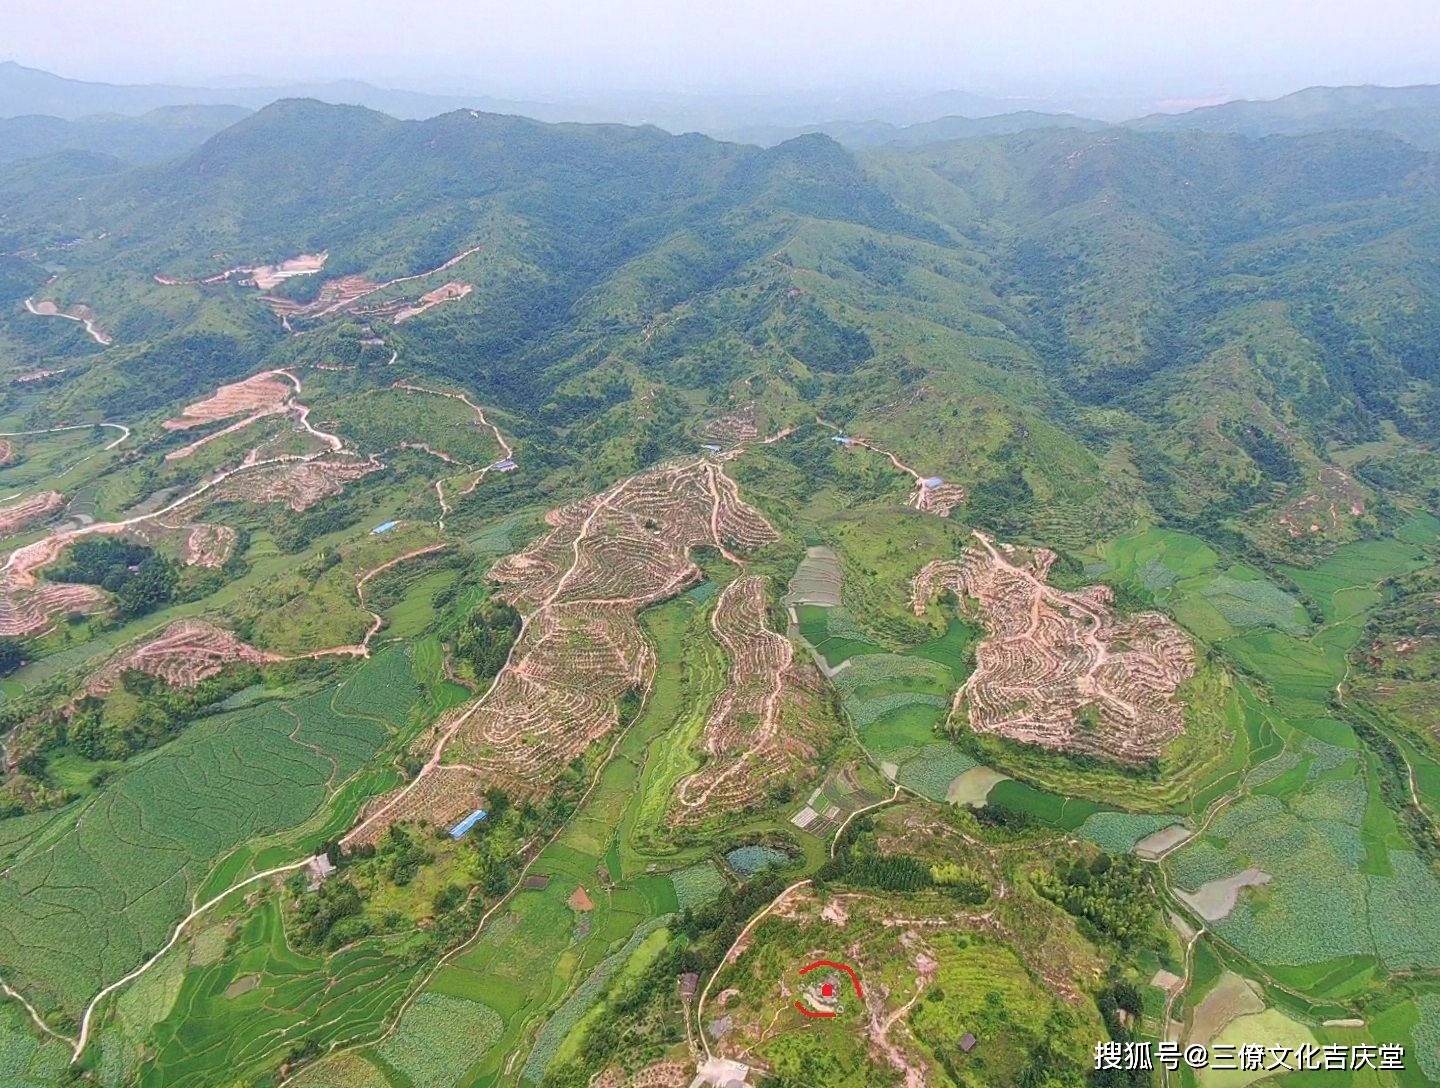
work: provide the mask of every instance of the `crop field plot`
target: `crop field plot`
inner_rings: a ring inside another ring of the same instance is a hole
[[[316,817],[340,786],[373,758],[393,727],[383,719],[340,714],[331,708],[329,691],[302,700],[268,704],[201,720],[167,746],[88,798],[71,824],[22,850],[0,886],[0,959],[5,977],[44,1010],[71,1014],[101,986],[119,977],[160,948],[211,868],[235,847],[291,832]]]
[[[664,927],[666,918],[654,918],[636,928],[618,950],[596,964],[566,999],[545,1022],[521,1071],[523,1080],[539,1083],[553,1063],[571,1056],[588,1020],[598,1011],[597,1006],[606,988],[617,975],[632,974],[643,969],[669,936]]]
[[[865,632],[854,623],[843,609],[806,604],[795,608],[801,635],[824,660],[827,668],[833,671],[846,662],[861,655],[883,653],[883,648],[875,644]]]
[[[323,958],[296,953],[286,943],[278,898],[271,896],[236,922],[235,935],[222,959],[208,966],[191,965],[170,1013],[153,1028],[149,1055],[137,1082],[144,1088],[201,1088],[256,1076],[273,1067],[304,1038],[321,1047],[373,1038],[381,1021],[412,984],[420,963],[401,945],[388,945],[372,937]]]
[[[393,1088],[391,1080],[374,1064],[360,1053],[351,1051],[342,1053],[307,1066],[289,1083],[296,1088]]]
[[[665,917],[680,909],[682,895],[696,902],[717,895],[728,883],[711,862],[693,863],[703,846],[682,853],[668,847],[658,865],[647,852],[652,842],[641,833],[643,811],[660,820],[675,780],[667,755],[697,733],[685,732],[695,709],[688,696],[682,666],[697,647],[716,658],[715,680],[724,674],[702,607],[681,596],[641,613],[640,625],[656,643],[658,661],[650,700],[619,741],[615,755],[600,771],[594,788],[554,842],[540,852],[519,889],[472,943],[438,972],[426,992],[483,1003],[501,1018],[500,1036],[491,1046],[473,1048],[465,1083],[491,1084],[514,1054],[512,1076],[544,1068],[574,1045],[574,1032],[591,1018],[608,982],[630,969],[635,957],[654,954]]]
[[[820,786],[810,793],[805,803],[790,819],[790,824],[818,838],[827,839],[855,812],[873,805],[890,795],[891,788],[867,762],[838,762],[830,771]]]
[[[1301,603],[1267,579],[1257,574],[1252,577],[1240,578],[1232,574],[1223,574],[1208,580],[1199,592],[1230,624],[1239,629],[1267,626],[1296,635],[1306,632],[1312,626]]]
[[[500,1016],[487,1006],[475,1001],[434,993],[423,993],[405,1011],[392,1034],[374,1050],[375,1057],[385,1066],[398,1072],[412,1085],[450,1088],[458,1083],[475,1058],[499,1039],[504,1025]]]
[[[104,447],[115,440],[118,432],[97,426],[39,434],[3,438],[11,455],[0,463],[0,494],[50,489],[65,491],[77,486],[82,477],[93,477],[96,470],[111,455],[103,453]]]
[[[1308,986],[1325,976],[1328,966],[1345,957],[1375,957],[1388,971],[1423,970],[1440,966],[1440,880],[1398,837],[1387,814],[1377,827],[1371,818],[1367,781],[1353,757],[1348,762],[1310,775],[1304,765],[1263,785],[1261,790],[1231,805],[1196,841],[1180,848],[1166,863],[1178,888],[1201,893],[1212,903],[1213,927],[1223,940],[1297,985]]]
[[[940,589],[950,589],[963,599],[974,599],[989,635],[977,646],[977,667],[956,697],[973,731],[1048,749],[1102,756],[1122,762],[1138,762],[1155,757],[1183,731],[1183,713],[1175,692],[1194,672],[1195,656],[1189,641],[1171,621],[1156,613],[1140,613],[1123,618],[1114,613],[1110,588],[1099,585],[1074,593],[1051,588],[1046,579],[1055,554],[1041,549],[1025,554],[1004,546],[998,547],[977,532],[979,544],[968,547],[960,560],[934,560],[916,576],[912,599],[918,616]]]
[[[1048,826],[1068,831],[1078,831],[1090,819],[1101,811],[1101,806],[1085,798],[1069,797],[1043,791],[1019,780],[1007,779],[995,784],[989,792],[986,803],[1001,808],[1020,813]]]
[[[681,910],[694,908],[715,898],[727,887],[726,881],[714,865],[707,861],[672,873],[671,879],[674,885],[678,904]]]
[[[807,549],[805,556],[798,565],[788,587],[784,602],[793,606],[809,606],[821,608],[834,608],[841,604],[843,574],[839,558],[831,547],[813,546]]]
[[[0,1004],[0,1082],[10,1088],[51,1088],[61,1082],[69,1064],[69,1055],[65,1046],[57,1041],[39,1039],[24,1018],[23,1010],[16,1004],[6,1001]]]
[[[1138,843],[1150,836],[1167,828],[1176,826],[1178,821],[1173,817],[1164,815],[1102,811],[1090,815],[1076,830],[1079,835],[1113,854],[1125,853],[1133,850]]]

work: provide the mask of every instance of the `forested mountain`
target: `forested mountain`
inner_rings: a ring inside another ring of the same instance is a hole
[[[314,96],[331,103],[363,105],[401,117],[425,117],[462,107],[490,108],[548,116],[550,108],[538,103],[504,100],[482,95],[439,95],[382,88],[355,79],[283,85],[184,86],[163,84],[118,84],[72,79],[10,61],[0,62],[0,117],[44,115],[75,121],[99,114],[142,115],[167,107],[228,106],[257,109],[286,97]]]
[[[1206,131],[1255,136],[1296,135],[1344,129],[1388,133],[1432,151],[1440,148],[1440,85],[1420,85],[1405,87],[1358,86],[1312,87],[1272,100],[1239,100],[1177,114],[1154,114],[1127,123],[1138,131]]]
[[[90,239],[69,253],[51,294],[96,307],[128,350],[142,352],[215,322],[213,296],[172,290],[157,316],[152,276],[193,277],[324,249],[326,276],[363,273],[378,281],[414,274],[478,244],[479,280],[474,295],[412,335],[426,364],[520,411],[592,403],[580,389],[682,385],[721,396],[746,378],[768,382],[781,399],[802,391],[825,408],[864,418],[919,385],[939,403],[985,387],[983,415],[934,431],[889,410],[886,423],[935,448],[945,471],[974,485],[995,474],[1000,451],[1037,477],[1065,472],[1089,479],[1090,491],[1052,482],[1006,513],[1017,524],[1114,515],[1098,465],[1121,459],[1144,477],[1143,502],[1182,521],[1219,521],[1258,499],[1302,487],[1326,464],[1327,448],[1376,441],[1387,429],[1426,443],[1437,406],[1438,200],[1434,159],[1385,134],[1330,133],[1291,138],[1051,129],[854,154],[816,133],[765,150],[644,128],[545,124],[466,110],[412,123],[357,108],[287,100],[234,125],[177,163],[54,184],[30,198],[6,225],[24,242]],[[255,296],[226,303],[262,356],[274,333]],[[1043,453],[1054,440],[1071,451],[1057,460]],[[317,278],[293,281],[301,295],[320,286]]]
[[[1033,111],[1018,111],[980,116],[947,116],[908,125],[898,125],[882,121],[847,122],[841,121],[804,126],[758,126],[725,130],[720,135],[725,139],[768,146],[808,133],[821,133],[852,149],[890,146],[914,146],[982,136],[1003,135],[1041,128],[1073,128],[1091,130],[1104,128],[1106,123],[1070,114]]]
[[[174,157],[191,150],[222,129],[245,117],[249,111],[242,107],[218,105],[214,106],[165,106],[133,118],[116,115],[96,115],[68,121],[54,116],[34,115],[0,118],[0,165],[63,151],[79,151],[110,155],[135,164]]]

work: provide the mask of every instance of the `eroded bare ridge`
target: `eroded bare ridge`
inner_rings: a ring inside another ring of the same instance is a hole
[[[264,465],[251,472],[232,476],[213,490],[213,497],[218,500],[234,500],[261,503],[283,503],[296,512],[303,512],[324,499],[341,493],[346,485],[383,468],[383,464],[375,458],[362,459],[328,455],[321,459],[288,461]]]
[[[237,382],[218,387],[214,394],[185,408],[180,416],[166,421],[161,425],[167,430],[185,430],[241,415],[263,412],[279,412],[293,394],[295,384],[286,371],[270,370],[253,375]]]
[[[47,490],[23,498],[16,502],[0,507],[0,535],[9,535],[20,531],[46,518],[64,505],[64,498],[58,491]]]
[[[498,561],[491,576],[504,587],[500,595],[522,614],[523,627],[507,662],[488,691],[438,723],[430,761],[403,791],[377,803],[348,841],[371,841],[396,820],[426,818],[439,824],[464,814],[495,787],[522,793],[544,792],[574,759],[617,727],[622,696],[649,690],[655,657],[636,620],[640,609],[669,597],[701,576],[690,552],[709,545],[738,563],[736,552],[761,545],[777,538],[769,523],[739,498],[737,486],[714,461],[698,461],[637,475],[592,498],[551,512],[546,518],[552,529],[524,552]]]
[[[1194,672],[1195,656],[1189,640],[1174,623],[1156,612],[1117,617],[1110,588],[1100,584],[1070,593],[1047,585],[1047,574],[1057,556],[1046,549],[1021,549],[996,544],[976,531],[977,544],[968,547],[960,559],[931,561],[914,580],[913,605],[919,615],[938,591],[947,588],[975,607],[989,635],[978,645],[976,670],[955,697],[956,712],[964,712],[972,729],[1022,743],[1136,763],[1155,758],[1184,728],[1183,711],[1175,692]]]
[[[100,613],[107,605],[109,596],[96,586],[42,582],[37,575],[37,571],[55,560],[71,538],[71,534],[56,534],[15,550],[0,571],[0,637],[26,637],[42,633],[54,626],[63,615]]]
[[[768,782],[785,775],[800,761],[815,756],[814,748],[798,737],[786,737],[782,727],[787,703],[805,695],[807,687],[795,674],[792,643],[768,627],[768,605],[764,578],[745,574],[727,585],[711,616],[712,630],[730,662],[728,683],[710,711],[702,734],[705,766],[679,783],[669,813],[672,824],[695,824],[720,811],[739,811],[760,799]]]
[[[85,683],[86,694],[102,697],[115,689],[126,671],[136,670],[161,679],[172,687],[193,688],[206,679],[217,674],[230,662],[261,664],[282,660],[280,656],[262,651],[242,641],[232,633],[204,620],[188,619],[173,622],[157,636],[113,657]]]

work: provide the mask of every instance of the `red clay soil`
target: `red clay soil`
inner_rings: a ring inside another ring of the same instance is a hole
[[[328,253],[323,252],[316,254],[304,254],[284,260],[276,265],[266,265],[249,270],[249,278],[257,288],[263,291],[271,290],[287,279],[299,276],[311,275],[320,271],[328,257]]]
[[[278,371],[267,371],[228,385],[220,386],[213,395],[203,400],[187,406],[179,417],[165,421],[162,427],[171,431],[193,428],[236,416],[270,410],[278,410],[294,393],[294,384]]]
[[[14,448],[12,443],[5,439],[0,439],[0,465],[7,464],[11,462],[14,458]]]
[[[245,662],[259,664],[281,660],[280,656],[262,651],[241,641],[230,632],[206,621],[190,619],[173,622],[157,637],[116,655],[87,681],[85,688],[89,695],[104,696],[113,691],[126,671],[137,670],[163,680],[172,687],[193,688],[202,681],[217,674],[230,662]]]
[[[567,904],[571,909],[577,912],[588,912],[594,909],[594,904],[583,885],[578,885],[568,899]]]
[[[603,494],[547,514],[551,530],[523,553],[500,560],[490,574],[503,587],[499,595],[520,611],[524,626],[507,662],[488,691],[444,717],[422,743],[434,747],[421,777],[396,795],[380,801],[346,841],[376,841],[389,822],[423,817],[440,826],[470,810],[494,787],[523,795],[544,793],[572,761],[618,726],[620,699],[628,692],[647,692],[653,676],[655,654],[636,623],[638,611],[670,597],[702,576],[689,552],[706,544],[736,560],[733,549],[754,547],[775,539],[775,533],[759,514],[740,500],[736,484],[712,461],[698,461],[644,473],[621,482]]]
[[[264,300],[289,328],[290,318],[300,320],[317,319],[341,312],[356,312],[356,304],[366,297],[396,285],[421,279],[444,271],[477,252],[483,247],[475,246],[461,252],[434,269],[378,283],[360,275],[345,276],[324,283],[314,301],[304,304],[272,296],[264,296]],[[393,312],[406,304],[401,300],[391,300],[375,308],[375,312]],[[457,286],[467,288],[463,293],[468,293],[469,285],[448,284],[437,290],[442,292]]]
[[[938,590],[950,589],[963,601],[974,601],[988,634],[978,645],[976,670],[955,697],[956,711],[965,713],[972,730],[1048,749],[1099,756],[1130,764],[1153,759],[1184,729],[1184,714],[1175,692],[1195,671],[1195,654],[1189,639],[1167,618],[1153,611],[1122,617],[1114,612],[1112,591],[1101,584],[1070,593],[1047,585],[1047,573],[1056,558],[1054,552],[998,546],[976,531],[977,544],[968,547],[959,559],[933,561],[914,579],[914,612],[922,614]]]
[[[213,569],[223,566],[233,551],[237,538],[236,530],[228,526],[210,523],[200,523],[191,528],[184,545],[182,559],[184,565]]]
[[[74,537],[60,532],[12,551],[0,573],[0,637],[26,637],[42,633],[53,627],[62,616],[69,614],[91,614],[105,610],[108,596],[97,587],[81,584],[41,583],[36,575],[38,571],[54,561]]]
[[[424,294],[414,303],[405,306],[396,313],[392,320],[393,324],[398,325],[439,305],[465,297],[473,291],[473,285],[466,283],[453,281]]]
[[[13,534],[43,519],[64,505],[64,497],[58,492],[51,490],[28,496],[10,505],[0,507],[0,536]]]
[[[105,593],[96,587],[80,584],[43,583],[31,588],[16,588],[0,585],[0,637],[27,637],[40,634],[54,627],[61,617],[73,614],[91,614],[103,611],[108,603]]]

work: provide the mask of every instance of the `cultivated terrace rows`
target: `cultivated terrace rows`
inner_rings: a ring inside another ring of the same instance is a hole
[[[693,825],[718,812],[739,811],[761,799],[766,782],[785,775],[797,760],[816,755],[813,748],[799,738],[783,736],[784,696],[794,659],[791,641],[767,627],[768,604],[764,578],[744,574],[727,585],[711,615],[711,626],[730,663],[729,681],[707,716],[701,742],[706,758],[704,768],[679,782],[670,810],[672,823]]]
[[[748,550],[777,539],[772,527],[739,497],[738,488],[716,461],[698,460],[630,477],[602,494],[549,513],[550,531],[522,553],[500,560],[491,572],[504,598],[522,614],[522,628],[504,667],[484,695],[438,722],[431,757],[418,776],[398,794],[379,802],[346,841],[373,841],[396,820],[425,818],[442,825],[475,807],[490,789],[501,788],[523,794],[546,790],[575,759],[618,726],[622,697],[647,692],[654,672],[654,653],[640,631],[637,615],[643,608],[670,597],[702,575],[690,555],[695,547],[712,546],[738,565],[735,549]]]
[[[58,491],[48,490],[28,496],[8,505],[0,507],[0,535],[8,535],[16,533],[48,516],[64,505],[64,498]]]
[[[1176,696],[1177,688],[1194,673],[1195,657],[1191,643],[1175,624],[1156,612],[1117,617],[1110,588],[1098,585],[1070,593],[1046,584],[1048,571],[1057,556],[1046,549],[1022,550],[995,544],[977,530],[976,541],[959,559],[931,561],[915,578],[912,602],[919,615],[938,591],[949,588],[963,601],[974,600],[989,635],[978,645],[976,670],[955,697],[955,707],[965,712],[973,731],[1054,750],[1097,755],[1134,764],[1155,758],[1184,728],[1183,710]]]
[[[85,686],[86,694],[102,697],[113,691],[127,671],[136,670],[161,679],[173,687],[192,688],[204,680],[219,673],[227,664],[238,661],[260,664],[283,660],[281,656],[262,651],[240,640],[232,633],[204,620],[188,619],[173,622],[156,638],[116,655],[104,666],[90,677]]]

